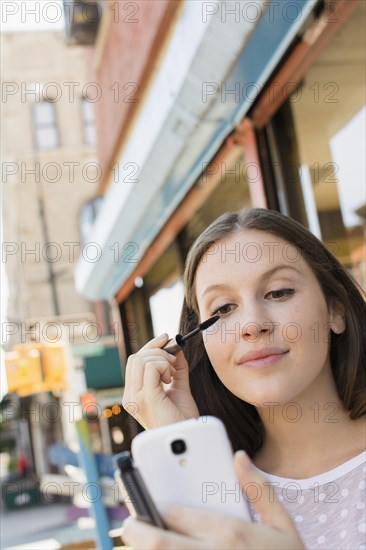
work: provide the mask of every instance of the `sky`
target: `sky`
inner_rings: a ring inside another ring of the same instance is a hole
[[[0,2],[1,16],[1,28],[2,32],[19,31],[44,30],[56,30],[64,28],[64,17],[63,13],[62,0],[3,0]]]

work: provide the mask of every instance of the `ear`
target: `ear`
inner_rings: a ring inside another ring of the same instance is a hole
[[[334,334],[339,334],[343,333],[346,327],[345,318],[345,310],[342,304],[334,301],[329,304],[329,322],[331,330]]]

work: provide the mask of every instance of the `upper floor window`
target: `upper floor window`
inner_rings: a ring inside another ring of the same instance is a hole
[[[59,146],[59,138],[57,126],[56,113],[55,104],[49,101],[41,101],[43,102],[33,104],[33,121],[35,141],[37,149],[52,149]]]
[[[87,145],[96,146],[96,133],[94,113],[94,105],[86,98],[82,98],[81,106],[82,110],[83,131],[84,139],[84,143]]]
[[[80,210],[79,215],[79,226],[81,237],[82,244],[86,244],[92,230],[94,222],[102,205],[103,201],[103,196],[97,196],[83,204]]]

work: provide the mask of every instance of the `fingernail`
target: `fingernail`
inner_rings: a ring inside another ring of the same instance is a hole
[[[176,356],[171,354],[169,354],[169,356],[172,360],[176,361]]]
[[[163,339],[167,338],[168,334],[167,336],[167,333],[163,333],[155,338],[159,339]]]

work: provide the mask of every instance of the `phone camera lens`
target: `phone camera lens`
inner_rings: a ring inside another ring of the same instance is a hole
[[[177,439],[172,442],[171,445],[172,452],[177,455],[182,454],[186,451],[186,445],[185,441],[181,439]]]

